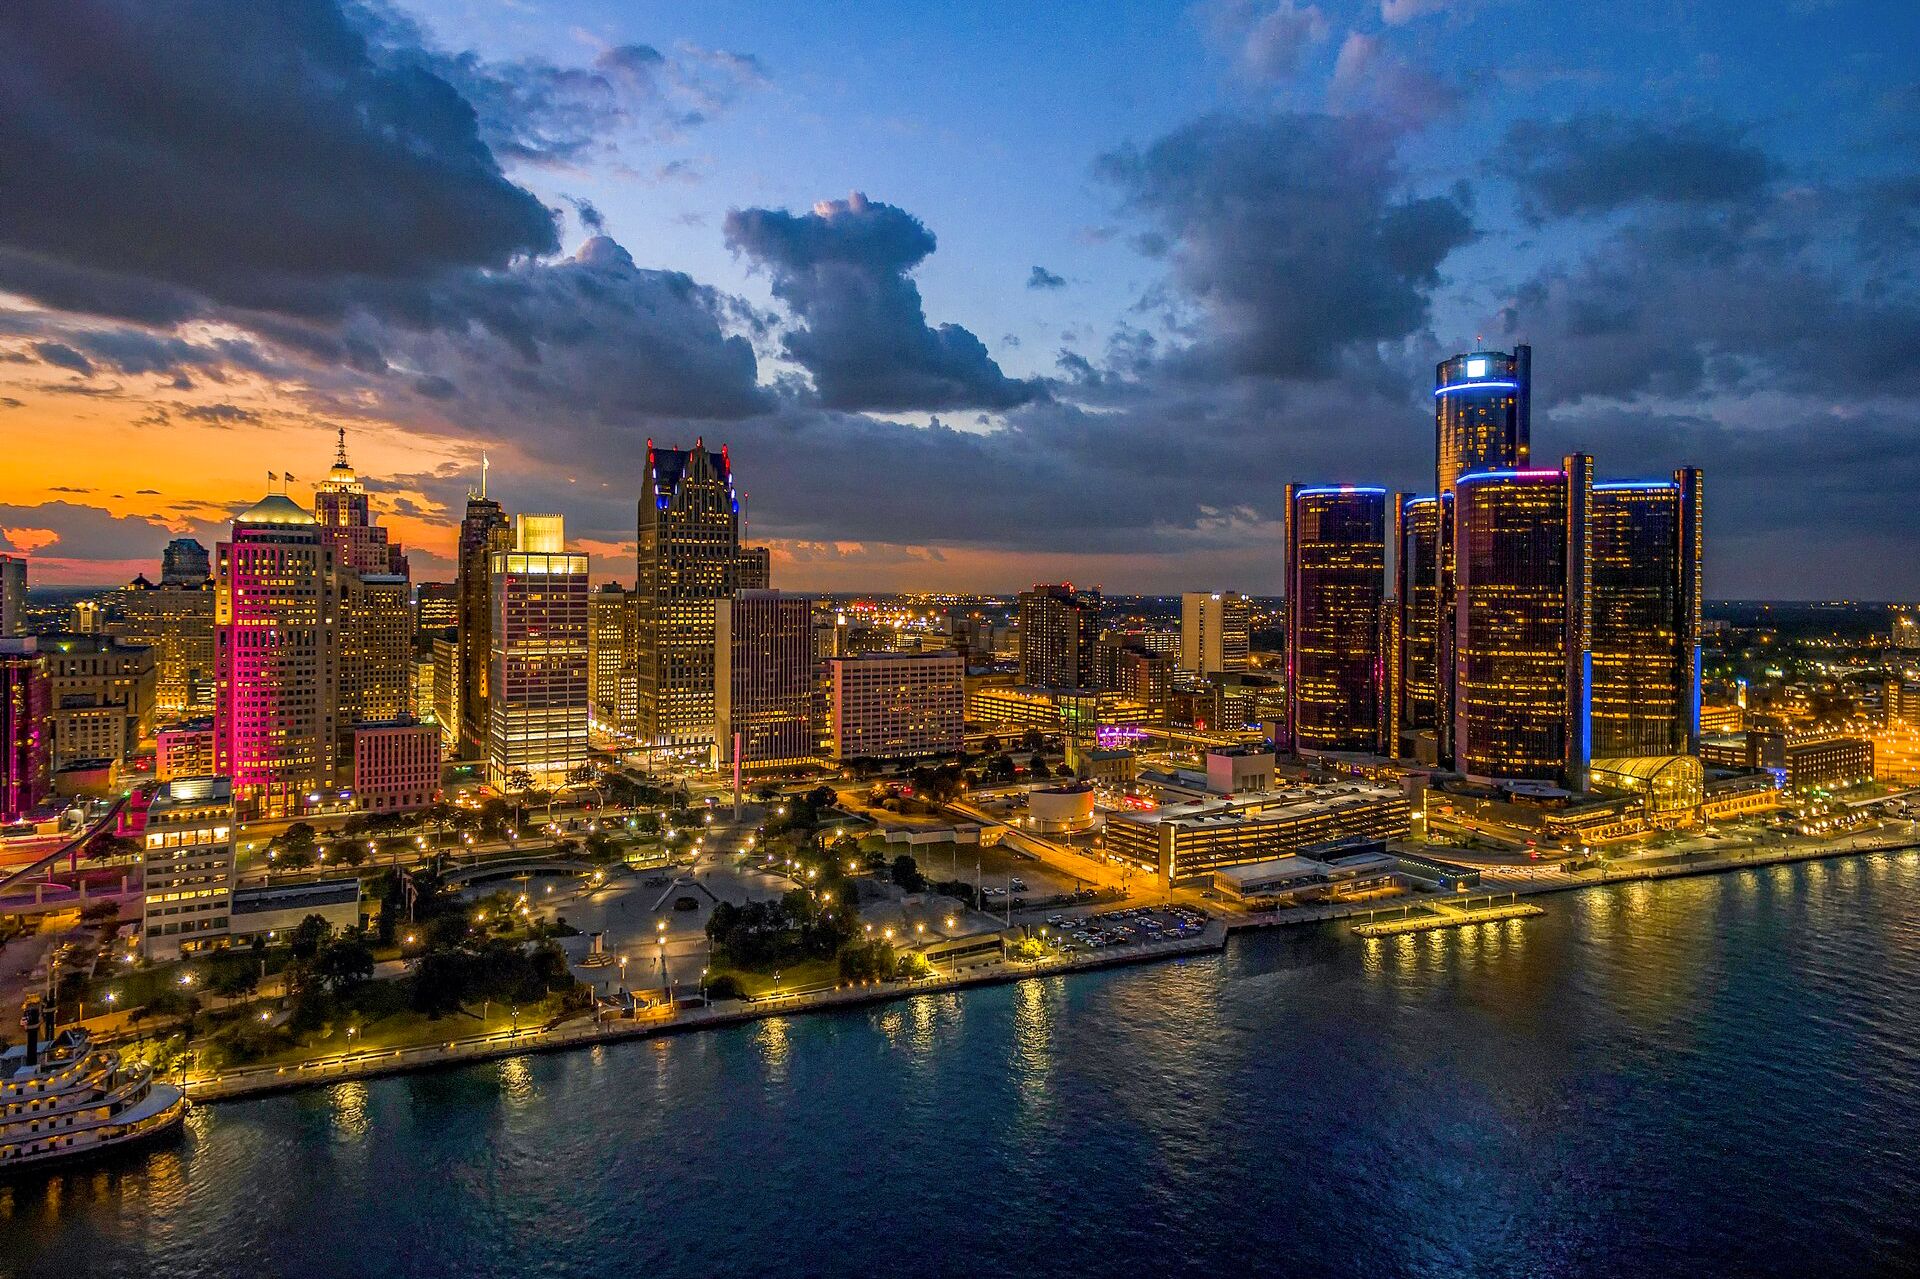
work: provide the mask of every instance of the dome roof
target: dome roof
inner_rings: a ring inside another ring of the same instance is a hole
[[[317,522],[312,514],[283,494],[269,494],[235,518],[235,523],[299,525],[312,525]]]

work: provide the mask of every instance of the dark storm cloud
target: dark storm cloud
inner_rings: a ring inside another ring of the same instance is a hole
[[[823,202],[805,214],[758,208],[729,210],[725,225],[726,242],[770,276],[773,292],[804,325],[785,334],[784,350],[811,375],[822,403],[830,409],[898,411],[1013,407],[1045,394],[1039,384],[1006,377],[974,333],[956,324],[929,325],[911,272],[936,248],[935,236],[917,219],[899,208],[854,194],[846,200]]]
[[[1026,288],[1030,290],[1055,290],[1064,288],[1067,282],[1064,277],[1048,270],[1041,266],[1034,264],[1026,282]]]
[[[1519,186],[1534,218],[1603,213],[1643,201],[1673,204],[1745,203],[1758,197],[1773,174],[1773,165],[1763,150],[1746,140],[1744,131],[1728,123],[1706,119],[1645,120],[1589,113],[1563,121],[1521,120],[1510,127],[1494,168]]]
[[[63,343],[49,341],[36,343],[33,348],[36,354],[47,364],[72,371],[89,377],[94,371],[94,365],[82,353]]]
[[[143,319],[178,318],[193,295],[236,306],[331,316],[345,310],[361,281],[385,288],[459,268],[504,266],[521,255],[557,249],[553,216],[531,194],[507,180],[481,139],[474,107],[448,82],[416,64],[381,55],[334,0],[290,0],[264,5],[245,0],[73,0],[0,6],[0,170],[35,179],[0,183],[0,284],[54,305]]]
[[[1146,146],[1112,153],[1099,160],[1098,172],[1118,188],[1129,208],[1151,221],[1154,247],[1161,248],[1172,266],[1172,286],[1204,316],[1205,327],[1181,358],[1191,370],[1286,378],[1325,376],[1356,350],[1402,339],[1424,328],[1442,261],[1474,235],[1463,195],[1404,198],[1394,132],[1370,118],[1280,113],[1260,118],[1208,115]]]

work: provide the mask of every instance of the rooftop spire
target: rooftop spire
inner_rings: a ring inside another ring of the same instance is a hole
[[[337,433],[337,446],[335,462],[335,466],[340,469],[350,469],[347,458],[345,444],[345,432],[344,427],[339,427]]]

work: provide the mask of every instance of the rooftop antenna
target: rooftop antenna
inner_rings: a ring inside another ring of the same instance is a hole
[[[345,432],[344,427],[339,427],[337,433],[336,466],[345,469],[348,465],[345,446]]]
[[[487,487],[489,460],[487,453],[483,451],[480,497],[484,500],[487,496]]]

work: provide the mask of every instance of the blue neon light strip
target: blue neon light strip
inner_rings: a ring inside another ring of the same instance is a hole
[[[1294,494],[1296,498],[1302,497],[1359,494],[1385,495],[1386,489],[1377,487],[1342,485],[1297,489]]]
[[[1481,380],[1456,383],[1436,388],[1433,393],[1436,397],[1457,391],[1484,389],[1494,389],[1517,390],[1519,385],[1517,382],[1504,380]]]
[[[1434,496],[1415,496],[1407,499],[1405,505],[1409,507],[1416,506],[1433,504],[1437,503],[1440,499]]]
[[[1456,486],[1474,482],[1493,480],[1532,479],[1565,479],[1564,473],[1558,470],[1544,469],[1530,470],[1503,470],[1472,472],[1460,476],[1455,480]]]
[[[1597,491],[1678,491],[1678,485],[1670,481],[1617,481],[1615,482],[1596,483],[1593,487]]]

